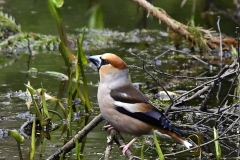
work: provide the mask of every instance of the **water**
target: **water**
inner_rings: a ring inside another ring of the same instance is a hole
[[[29,81],[34,88],[41,88],[41,83],[50,95],[57,96],[61,82],[58,78],[45,74],[44,71],[54,71],[66,74],[66,69],[63,59],[57,51],[41,51],[33,49],[34,53],[29,62],[29,55],[27,50],[22,52],[15,56],[11,55],[10,56],[0,55],[0,118],[0,159],[19,159],[15,140],[9,136],[5,132],[12,129],[19,129],[21,125],[28,120],[33,109],[28,110],[24,100],[14,95],[18,92],[22,92],[26,91],[25,85]],[[145,72],[140,69],[142,65],[141,61],[129,53],[129,48],[139,56],[144,58],[150,60],[170,48],[174,48],[169,39],[163,36],[159,29],[165,30],[164,25],[159,25],[158,21],[151,17],[148,20],[148,28],[156,31],[142,32],[134,28],[142,28],[140,24],[142,15],[138,14],[140,8],[130,1],[119,1],[113,2],[108,0],[101,3],[104,17],[104,26],[110,30],[89,30],[84,41],[84,50],[87,55],[101,54],[107,52],[112,52],[117,54],[125,60],[129,64],[140,67],[131,67],[131,78],[133,82],[150,82],[150,86],[153,87],[157,85]],[[44,34],[57,35],[57,30],[55,22],[51,16],[45,1],[36,1],[34,2],[29,0],[19,1],[7,0],[3,6],[3,11],[13,16],[22,27],[22,31],[27,32],[34,32]],[[88,1],[79,2],[77,1],[66,1],[64,6],[61,10],[67,33],[71,36],[79,36],[81,27],[87,26],[89,17],[87,13]],[[189,75],[195,76],[207,72],[203,75],[212,75],[206,66],[197,61],[186,58],[171,58],[176,54],[172,52],[158,60],[161,69],[173,73],[184,71]],[[83,156],[87,159],[100,159],[103,155],[105,149],[107,132],[102,130],[103,122],[89,134]],[[37,149],[36,159],[44,159],[53,153],[64,144],[65,138],[60,138],[63,129],[61,125],[59,129],[50,133],[51,140],[47,142],[47,148],[43,155],[40,154],[40,148]],[[98,77],[96,70],[89,66],[85,68],[88,81],[94,83],[90,88],[90,99],[94,108],[94,114],[90,117],[92,118],[100,112],[96,102],[96,97]],[[175,18],[179,17],[184,23],[190,19],[189,14],[192,5],[189,1],[181,12],[172,10],[171,15]],[[173,90],[189,89],[195,86],[195,83],[190,85],[188,81],[176,82],[173,81],[174,86],[169,87]],[[161,142],[164,153],[171,153],[170,146],[176,142],[163,139]],[[151,148],[145,152],[145,158],[150,159],[157,159],[157,152],[150,145],[146,145]],[[173,4],[169,4],[166,2],[157,2],[156,6],[160,6],[168,11],[172,8],[180,5],[178,1]],[[115,144],[112,154],[112,159],[125,159]],[[21,145],[24,156],[30,146],[30,139],[28,139]],[[135,155],[140,156],[140,151],[143,138],[134,146],[136,152]],[[37,68],[38,74],[34,76],[30,76],[27,72],[29,68]],[[75,133],[79,130],[79,120],[72,123]],[[228,33],[233,33],[234,26],[230,28],[228,27],[222,29]],[[163,75],[158,75],[163,84],[168,84]],[[73,150],[68,159],[75,159],[75,151]],[[198,16],[196,21],[201,24],[205,23]],[[216,99],[212,98],[211,103],[215,106]],[[197,0],[197,7],[199,10],[201,2]],[[193,105],[198,105],[201,99],[194,102]],[[121,12],[117,11],[118,6],[122,6]],[[186,159],[181,154],[177,159]],[[126,136],[126,141],[129,141],[132,137]],[[151,96],[147,89],[143,91]],[[178,151],[177,147],[172,151]],[[49,105],[53,109],[54,105]],[[96,38],[97,34],[100,37]],[[215,71],[219,70],[216,67]]]

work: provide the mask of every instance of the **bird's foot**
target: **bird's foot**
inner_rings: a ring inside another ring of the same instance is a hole
[[[137,139],[137,137],[133,138],[127,145],[123,145],[119,147],[122,148],[122,152],[124,156],[126,152],[129,148],[131,151],[130,147]]]
[[[113,129],[114,128],[110,125],[106,125],[102,127],[104,128],[102,129],[107,129],[107,131],[109,131]]]
[[[130,145],[128,143],[127,145],[123,145],[119,147],[121,149],[122,147],[122,152],[124,156],[126,152],[129,148],[131,151]]]

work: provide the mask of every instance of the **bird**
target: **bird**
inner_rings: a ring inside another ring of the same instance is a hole
[[[181,143],[188,148],[189,148],[193,145],[187,141],[181,131],[176,127],[165,117],[163,113],[154,106],[151,103],[143,93],[135,87],[133,85],[129,77],[129,68],[125,62],[121,58],[115,54],[111,53],[105,53],[101,55],[94,55],[87,58],[97,67],[100,79],[98,86],[97,98],[101,114],[108,123],[107,127],[110,129],[114,128],[120,132],[134,136],[134,137],[127,145],[121,146],[123,155],[134,142],[135,142],[139,136],[151,134],[153,130],[157,135],[169,137],[175,139]]]

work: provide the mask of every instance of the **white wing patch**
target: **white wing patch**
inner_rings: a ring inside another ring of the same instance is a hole
[[[162,133],[157,130],[154,130],[154,131],[158,136],[167,138],[171,138],[169,135],[165,134]]]
[[[116,101],[115,100],[114,105],[121,107],[122,107],[128,111],[133,113],[138,112],[140,112],[138,108],[138,105],[140,104],[136,103],[132,104],[130,103],[126,103],[118,101]]]

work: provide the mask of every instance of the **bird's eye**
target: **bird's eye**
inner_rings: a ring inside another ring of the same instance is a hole
[[[102,59],[101,64],[101,65],[105,65],[109,64],[109,61],[104,59]]]

